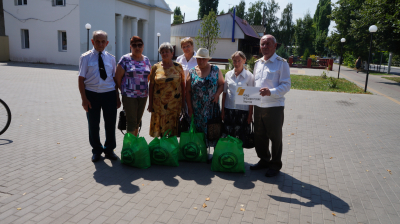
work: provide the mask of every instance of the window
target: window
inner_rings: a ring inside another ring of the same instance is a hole
[[[29,39],[29,30],[21,30],[21,38],[22,48],[24,49],[28,49],[30,48]]]
[[[59,47],[59,51],[67,51],[67,38],[66,31],[58,31]]]
[[[65,6],[65,0],[52,0],[53,2],[53,6]]]
[[[27,5],[27,0],[15,0],[15,5]]]

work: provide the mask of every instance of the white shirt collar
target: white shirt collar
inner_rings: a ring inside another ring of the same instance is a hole
[[[265,63],[269,61],[274,62],[276,60],[277,56],[277,54],[275,53],[267,60],[265,60],[263,56],[261,59],[261,60],[264,64]]]
[[[243,69],[239,75],[237,77],[241,76],[245,79],[247,76],[246,70],[243,66]],[[235,73],[235,68],[231,71],[233,71],[231,77],[235,77],[236,76]]]
[[[93,46],[92,51],[94,54],[99,54],[99,50],[98,52]],[[103,49],[102,54],[105,55],[106,51],[104,50]]]

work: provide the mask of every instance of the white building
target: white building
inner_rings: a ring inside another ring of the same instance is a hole
[[[226,13],[228,14],[218,15],[217,19],[220,26],[220,37],[216,46],[216,49],[211,57],[214,58],[211,60],[225,62],[234,52],[239,50],[242,51],[248,55],[259,54],[259,36],[247,22],[236,16],[234,22],[232,13]],[[190,37],[194,40],[195,44],[195,50],[199,49],[194,38],[198,35],[198,30],[200,29],[202,20],[197,20],[181,24],[173,25],[171,27],[171,44],[176,46],[175,55],[178,56],[184,53],[180,45],[181,38]],[[234,43],[232,40],[232,32],[233,34]],[[234,32],[233,31],[233,24],[235,25]]]
[[[90,39],[94,30],[103,30],[107,32],[109,43],[106,50],[117,57],[117,61],[122,55],[130,52],[129,43],[130,38],[134,35],[140,36],[144,42],[144,54],[151,60],[157,60],[157,33],[161,34],[160,43],[170,41],[171,10],[164,0],[37,0],[33,1],[23,0],[9,0],[3,1],[5,21],[5,31],[9,39],[10,60],[15,61],[49,63],[78,65],[81,54],[87,51],[87,37],[88,33],[85,27],[86,22],[91,24]],[[92,48],[91,40],[88,48]]]

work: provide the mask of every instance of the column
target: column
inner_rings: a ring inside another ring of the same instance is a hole
[[[122,45],[123,29],[122,31],[123,23],[123,16],[121,15],[117,15],[116,18],[117,22],[116,31],[116,58],[117,60],[121,57],[123,53],[122,52]]]
[[[144,50],[143,54],[147,56],[147,52],[148,52],[147,48],[154,42],[152,41],[150,41],[148,37],[148,21],[146,20],[142,20],[143,28],[143,36],[142,38],[144,42]]]
[[[138,35],[137,28],[138,22],[137,18],[132,18],[131,21],[131,31],[132,29],[131,34],[132,36],[136,36]]]

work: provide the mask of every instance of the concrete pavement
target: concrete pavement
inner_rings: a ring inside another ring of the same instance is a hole
[[[9,62],[0,64],[0,97],[10,106],[13,116],[10,128],[0,138],[0,223],[383,223],[400,223],[400,156],[399,151],[400,105],[384,96],[292,90],[286,95],[285,120],[283,131],[283,167],[279,176],[272,178],[264,178],[264,171],[250,171],[248,166],[259,161],[253,149],[245,149],[246,174],[211,172],[209,164],[181,162],[179,167],[152,166],[144,171],[104,159],[94,164],[90,161],[91,149],[88,140],[87,121],[83,110],[77,85],[77,68],[72,66],[42,65]],[[146,112],[143,118],[142,136],[151,141],[148,134],[150,114]],[[116,153],[120,155],[123,135],[117,132],[117,144]],[[386,85],[372,78],[371,88],[380,89],[374,85]],[[354,78],[359,76],[343,71],[344,75]]]

